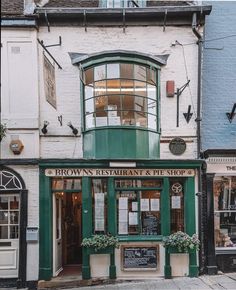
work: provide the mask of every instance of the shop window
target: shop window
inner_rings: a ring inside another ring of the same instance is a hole
[[[215,177],[213,189],[214,193],[214,213],[215,235],[215,243],[216,247],[236,247],[236,177]]]
[[[157,117],[158,113],[157,92],[157,69],[146,66],[137,64],[125,63],[111,63],[99,65],[85,70],[84,77],[85,84],[84,93],[85,129],[91,129],[96,127],[111,126],[132,126],[146,128],[153,130],[157,130]]]
[[[183,181],[179,179],[171,179],[170,182],[170,198],[171,218],[171,232],[184,231],[184,192]]]
[[[19,237],[19,195],[12,195],[0,194],[0,239],[18,239]]]
[[[117,226],[119,235],[161,235],[161,215],[160,210],[161,206],[160,201],[160,190],[156,189],[144,189],[142,188],[160,187],[161,183],[159,180],[137,180],[116,180],[115,184],[116,188],[117,200]],[[143,189],[138,190],[139,186]]]
[[[92,179],[92,188],[93,208],[93,232],[96,234],[103,234],[107,233],[107,179],[103,178],[101,179]]]
[[[146,5],[146,0],[134,0],[136,1],[128,0],[100,0],[100,7],[111,8],[130,8],[145,7]]]
[[[52,190],[56,191],[67,190],[77,190],[81,191],[82,188],[81,179],[75,178],[76,179],[70,178],[53,178],[52,181]]]

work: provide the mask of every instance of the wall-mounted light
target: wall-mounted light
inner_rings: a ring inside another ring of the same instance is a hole
[[[18,135],[12,135],[11,138],[12,139],[9,146],[10,146],[10,150],[16,155],[19,155],[22,151],[24,147],[24,146],[21,140],[20,140]]]
[[[44,124],[42,129],[41,130],[43,134],[46,134],[48,132],[47,127],[49,124],[49,122],[48,121],[44,121]]]
[[[73,126],[71,122],[67,122],[69,123],[67,125],[71,128],[74,135],[77,135],[78,133],[78,129],[77,129]]]
[[[227,112],[226,114],[230,123],[231,123],[234,118],[236,114],[235,112],[236,110],[236,103],[234,103],[231,113]]]

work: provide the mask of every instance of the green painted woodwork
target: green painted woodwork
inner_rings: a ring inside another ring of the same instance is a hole
[[[116,236],[117,230],[117,224],[116,205],[116,193],[114,187],[114,178],[109,178],[108,183],[108,221],[108,232],[114,236]]]
[[[169,180],[168,178],[164,178],[163,183],[163,190],[161,193],[161,232],[163,236],[166,236],[170,234],[170,204],[169,185]]]
[[[194,183],[195,185],[194,178],[195,177],[188,177],[185,182],[184,201],[184,212],[185,228],[185,232],[190,235],[192,236],[195,232],[196,234],[195,215],[195,190]]]
[[[106,127],[92,130],[84,132],[84,158],[99,159],[159,159],[160,155],[159,141],[160,137],[158,133],[142,129],[122,127],[116,128],[111,128]]]
[[[39,231],[39,238],[40,242],[39,247],[39,279],[50,280],[52,276],[52,264],[53,260],[52,247],[52,207],[52,197],[50,192],[51,188],[50,178],[44,175],[44,170],[40,169],[40,181],[39,214],[39,224],[40,222]]]
[[[163,236],[161,235],[155,236],[157,235],[147,235],[149,236],[143,235],[126,235],[122,236],[118,236],[119,243],[120,242],[146,242],[151,241],[149,242],[156,241],[160,241],[160,243],[163,239]]]

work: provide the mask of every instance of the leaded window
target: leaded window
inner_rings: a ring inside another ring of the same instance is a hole
[[[146,128],[157,131],[158,104],[157,99],[157,69],[152,67],[138,64],[121,62],[115,62],[95,66],[85,70],[84,106],[85,116],[85,129],[90,129],[105,126],[129,126]]]

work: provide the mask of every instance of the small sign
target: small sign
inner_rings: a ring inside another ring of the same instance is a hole
[[[139,269],[141,270],[145,269],[150,270],[156,270],[158,262],[157,263],[158,255],[158,247],[123,247],[122,250],[123,270]]]
[[[172,209],[181,209],[181,197],[179,196],[172,196],[171,199],[171,205]]]
[[[44,54],[44,80],[45,94],[47,102],[51,104],[55,109],[57,108],[56,103],[56,90],[55,73],[55,69],[54,65],[50,62],[46,56]]]
[[[186,144],[184,140],[181,138],[177,137],[177,138],[172,139],[169,144],[169,148],[172,154],[175,155],[181,155],[185,152],[186,148]]]

